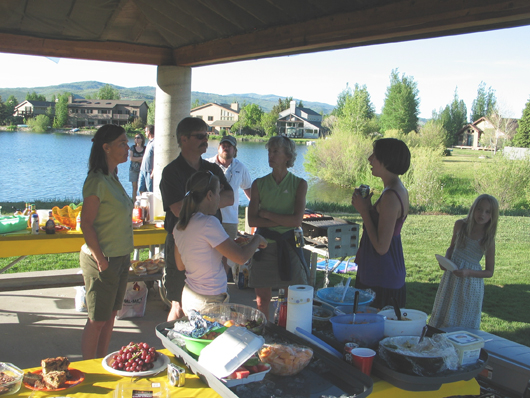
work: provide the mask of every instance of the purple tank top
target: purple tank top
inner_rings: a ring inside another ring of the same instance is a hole
[[[362,284],[369,286],[396,289],[400,288],[404,285],[406,273],[400,233],[405,220],[403,203],[398,193],[394,189],[389,189],[382,193],[393,192],[397,197],[401,205],[401,217],[397,219],[394,227],[394,231],[388,252],[382,255],[375,250],[363,226],[363,233],[356,258],[356,262],[358,266],[357,276]],[[382,195],[374,205],[370,212],[370,216],[375,225],[378,225],[379,214],[375,208],[381,199]]]

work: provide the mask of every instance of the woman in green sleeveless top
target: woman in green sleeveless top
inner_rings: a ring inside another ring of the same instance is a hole
[[[306,204],[307,182],[289,172],[288,168],[292,167],[296,158],[296,148],[294,142],[285,136],[275,136],[270,139],[266,145],[268,152],[269,165],[272,169],[271,173],[254,181],[251,190],[251,197],[248,210],[248,216],[249,226],[258,228],[257,232],[266,238],[268,242],[267,248],[259,251],[253,257],[250,265],[249,286],[255,289],[257,300],[257,308],[269,318],[269,307],[272,296],[272,289],[285,288],[291,285],[308,284],[308,269],[305,263],[300,249],[296,250],[293,229],[301,225]]]

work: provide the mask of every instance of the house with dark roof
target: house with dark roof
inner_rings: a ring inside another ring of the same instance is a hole
[[[516,131],[518,124],[518,120],[509,118],[501,118],[499,125],[504,131],[499,130],[487,117],[482,117],[472,123],[465,126],[457,133],[457,146],[472,149],[486,149],[480,142],[483,135],[488,132],[492,132],[497,138],[506,136],[511,131]],[[489,144],[485,146],[489,149]]]
[[[280,112],[277,122],[278,134],[294,138],[319,138],[324,136],[324,133],[322,125],[322,115],[308,108],[296,107],[296,101],[290,101],[290,108]]]
[[[124,125],[140,117],[145,124],[147,122],[148,106],[145,100],[110,100],[88,99],[76,99],[70,96],[68,100],[68,124],[74,127],[96,126],[100,125],[109,124]]]
[[[231,127],[238,121],[240,110],[238,102],[230,104],[208,103],[192,109],[189,116],[201,118],[209,125],[209,133],[214,134],[219,134],[222,129],[230,132]]]
[[[37,116],[42,114],[46,114],[49,108],[51,107],[51,114],[54,115],[55,106],[55,102],[43,101],[26,100],[15,106],[13,116],[20,116],[24,118],[33,118]]]

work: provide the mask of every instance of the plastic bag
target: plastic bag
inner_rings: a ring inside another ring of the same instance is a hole
[[[75,310],[79,312],[87,312],[86,295],[86,290],[84,285],[82,286],[75,286],[76,291],[75,302]]]
[[[145,282],[140,281],[138,282],[129,282],[127,286],[127,290],[124,299],[122,309],[117,312],[116,319],[121,319],[139,317],[143,317],[145,313],[146,301],[147,301],[148,289]]]

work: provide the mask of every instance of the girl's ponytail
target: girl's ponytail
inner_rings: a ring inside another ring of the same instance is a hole
[[[177,224],[177,230],[185,230],[191,218],[198,210],[199,205],[207,195],[209,191],[214,191],[219,180],[211,171],[198,171],[190,177],[186,184],[187,191],[185,195]]]

